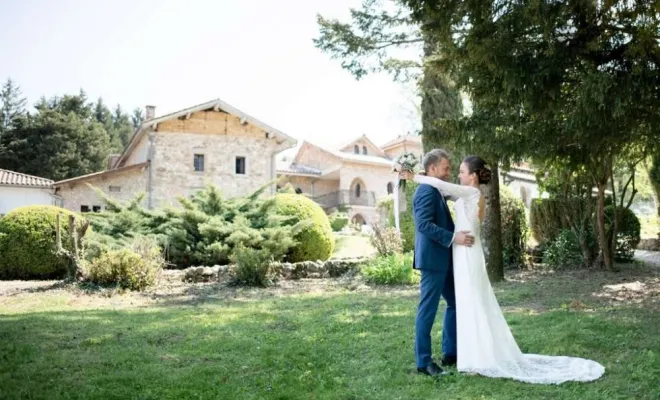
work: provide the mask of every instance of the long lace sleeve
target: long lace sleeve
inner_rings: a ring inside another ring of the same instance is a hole
[[[446,198],[451,197],[464,199],[456,203],[456,207],[460,205],[463,209],[466,218],[469,225],[469,231],[476,236],[480,236],[479,201],[481,194],[479,189],[469,186],[462,186],[446,182],[439,179],[422,175],[414,175],[414,181],[421,184],[427,184],[436,188]]]
[[[465,198],[474,196],[480,194],[479,189],[469,186],[456,185],[439,179],[422,175],[415,175],[413,179],[416,182],[422,184],[427,184],[432,186],[439,190],[444,197],[451,196],[458,198]]]

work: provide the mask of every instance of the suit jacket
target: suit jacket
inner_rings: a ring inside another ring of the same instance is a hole
[[[452,265],[452,246],[454,234],[454,223],[445,200],[437,189],[430,185],[422,184],[416,189],[413,199],[413,211],[415,226],[414,268],[444,272],[448,271]]]

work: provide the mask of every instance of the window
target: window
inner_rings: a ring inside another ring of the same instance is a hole
[[[92,206],[93,212],[101,212],[101,206],[93,206],[93,208]]]
[[[355,195],[356,197],[360,197],[361,191],[361,185],[358,183],[355,188]]]
[[[393,192],[393,185],[390,181],[387,185],[387,192],[388,194],[392,194]]]
[[[238,174],[246,174],[246,158],[244,157],[236,157],[235,166],[235,173]]]
[[[204,170],[204,155],[202,154],[195,154],[194,157],[194,170],[198,172],[203,172]]]
[[[90,210],[89,206],[85,205],[81,205],[80,211],[82,212],[80,213],[85,213],[90,211]]]
[[[109,186],[109,191],[112,192],[121,192],[121,186],[111,186],[113,185]]]
[[[367,153],[367,147],[365,146],[363,146],[363,154],[366,155],[367,155],[368,151]]]
[[[359,146],[357,145],[355,145],[354,148],[354,152],[355,154],[359,154],[360,152]]]

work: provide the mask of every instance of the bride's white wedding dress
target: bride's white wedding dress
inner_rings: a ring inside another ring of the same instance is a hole
[[[457,198],[455,205],[455,232],[469,230],[476,240],[472,247],[453,245],[453,269],[455,285],[457,316],[457,368],[460,372],[475,373],[488,377],[507,378],[525,382],[543,384],[558,384],[568,381],[593,381],[604,375],[604,367],[595,361],[579,358],[530,354],[522,354],[510,330],[495,296],[486,272],[485,261],[480,238],[479,204],[481,193],[475,187],[455,185],[435,178],[417,175],[414,180],[419,183],[430,184],[438,189],[445,196],[449,195]]]

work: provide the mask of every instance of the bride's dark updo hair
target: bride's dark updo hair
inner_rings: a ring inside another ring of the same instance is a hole
[[[487,184],[491,181],[492,177],[491,171],[487,166],[486,162],[481,158],[477,156],[468,156],[463,161],[466,165],[470,174],[474,173],[478,176],[479,184]]]

